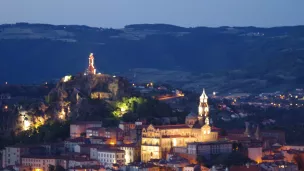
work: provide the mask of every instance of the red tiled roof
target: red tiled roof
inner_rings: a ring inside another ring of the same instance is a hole
[[[29,155],[25,155],[20,157],[23,159],[25,158],[40,159],[66,159],[67,161],[68,157],[66,156],[43,156]]]
[[[167,125],[157,126],[153,126],[157,129],[177,129],[190,128],[188,125],[184,124],[178,124],[176,125]]]
[[[102,121],[76,121],[70,124],[73,125],[80,125],[93,124],[102,124]]]
[[[212,131],[220,131],[221,129],[222,128],[218,128],[213,126],[211,128]]]
[[[163,135],[162,138],[182,138],[180,137],[189,138],[193,138],[194,136],[180,135]]]
[[[259,171],[260,170],[258,166],[254,165],[250,165],[252,166],[232,166],[230,167],[230,171]]]
[[[75,138],[70,138],[64,141],[71,142],[83,142],[87,140],[87,138],[83,137],[79,137]]]
[[[135,143],[131,143],[133,144],[120,144],[116,146],[118,147],[136,147],[137,144]]]
[[[108,147],[111,145],[101,144],[81,144],[80,147],[86,148],[84,147],[93,148],[99,148],[104,147]]]
[[[105,131],[116,131],[117,132],[122,131],[120,132],[124,131],[120,128],[112,127],[110,128],[105,128]]]
[[[101,152],[124,152],[126,151],[114,148],[99,148],[98,151]]]
[[[100,139],[105,140],[109,139],[109,138],[101,136],[91,136],[88,138],[93,139]]]
[[[243,137],[237,136],[229,135],[224,138],[226,138],[230,140],[239,141],[250,141],[250,137]]]
[[[96,131],[101,130],[105,128],[100,127],[89,127],[91,128],[87,128],[87,130],[98,130]]]

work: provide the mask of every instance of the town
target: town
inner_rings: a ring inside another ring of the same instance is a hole
[[[249,94],[232,94],[222,95],[203,89],[199,95],[152,82],[143,84],[129,82],[120,76],[98,73],[94,65],[94,56],[92,52],[89,56],[89,65],[85,72],[74,75],[64,76],[57,84],[45,83],[38,88],[45,96],[38,98],[25,93],[21,96],[10,94],[10,92],[1,92],[0,98],[1,114],[1,138],[2,154],[1,162],[3,170],[30,171],[46,171],[69,170],[78,171],[97,170],[150,171],[171,170],[186,171],[209,170],[214,171],[229,170],[233,171],[285,170],[298,170],[304,165],[304,144],[290,144],[286,139],[291,135],[286,135],[286,131],[277,129],[273,126],[280,122],[277,118],[247,119],[263,115],[266,110],[284,110],[300,110],[303,106],[303,90],[299,89],[289,92],[264,93],[255,95]],[[6,82],[3,89],[14,89],[14,86]]]

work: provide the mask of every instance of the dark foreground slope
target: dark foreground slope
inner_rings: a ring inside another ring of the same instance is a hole
[[[205,79],[207,73],[212,77],[218,78],[223,76],[228,80],[241,79],[256,79],[267,82],[266,87],[282,84],[298,85],[303,82],[304,70],[304,26],[267,28],[243,27],[231,27],[209,28],[204,27],[192,28],[185,28],[162,24],[148,25],[133,25],[127,26],[123,29],[112,29],[92,28],[84,26],[59,26],[21,23],[21,24],[0,26],[0,76],[0,80],[12,82],[26,83],[47,80],[60,77],[66,74],[73,74],[83,71],[87,65],[87,57],[90,52],[95,52],[96,64],[99,71],[109,73],[118,72],[123,73],[135,68],[152,68],[163,70],[185,71],[198,77],[192,79]]]

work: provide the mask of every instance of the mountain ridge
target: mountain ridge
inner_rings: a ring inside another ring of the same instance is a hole
[[[41,81],[59,78],[67,74],[73,74],[84,71],[87,65],[87,57],[90,52],[94,52],[96,59],[96,66],[100,72],[111,73],[124,73],[135,68],[153,68],[161,70],[179,70],[198,74],[209,73],[224,75],[235,79],[248,78],[256,78],[269,81],[274,80],[284,83],[297,84],[302,82],[304,68],[302,64],[304,53],[304,26],[290,26],[266,28],[250,27],[229,27],[225,26],[214,28],[204,27],[186,28],[172,25],[160,24],[148,24],[128,25],[121,29],[96,28],[85,26],[78,26],[38,24],[19,23],[11,25],[0,25],[0,63],[4,64],[0,70],[0,80],[16,83],[30,83],[34,81]],[[232,70],[241,70],[241,73],[233,74]]]

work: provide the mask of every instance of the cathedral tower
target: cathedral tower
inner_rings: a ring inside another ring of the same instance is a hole
[[[204,88],[201,97],[200,95],[200,100],[198,110],[198,119],[200,124],[203,125],[204,125],[204,121],[205,123],[204,119],[209,116],[209,110],[208,101],[208,97],[205,92],[205,90]]]
[[[95,75],[96,74],[96,70],[94,66],[94,57],[92,52],[89,57],[89,64],[87,72],[89,74]]]
[[[200,97],[200,101],[198,109],[199,113],[198,111],[199,116],[202,116],[207,117],[209,114],[208,98],[208,96],[206,94],[204,89],[203,88],[203,92],[201,96]]]

